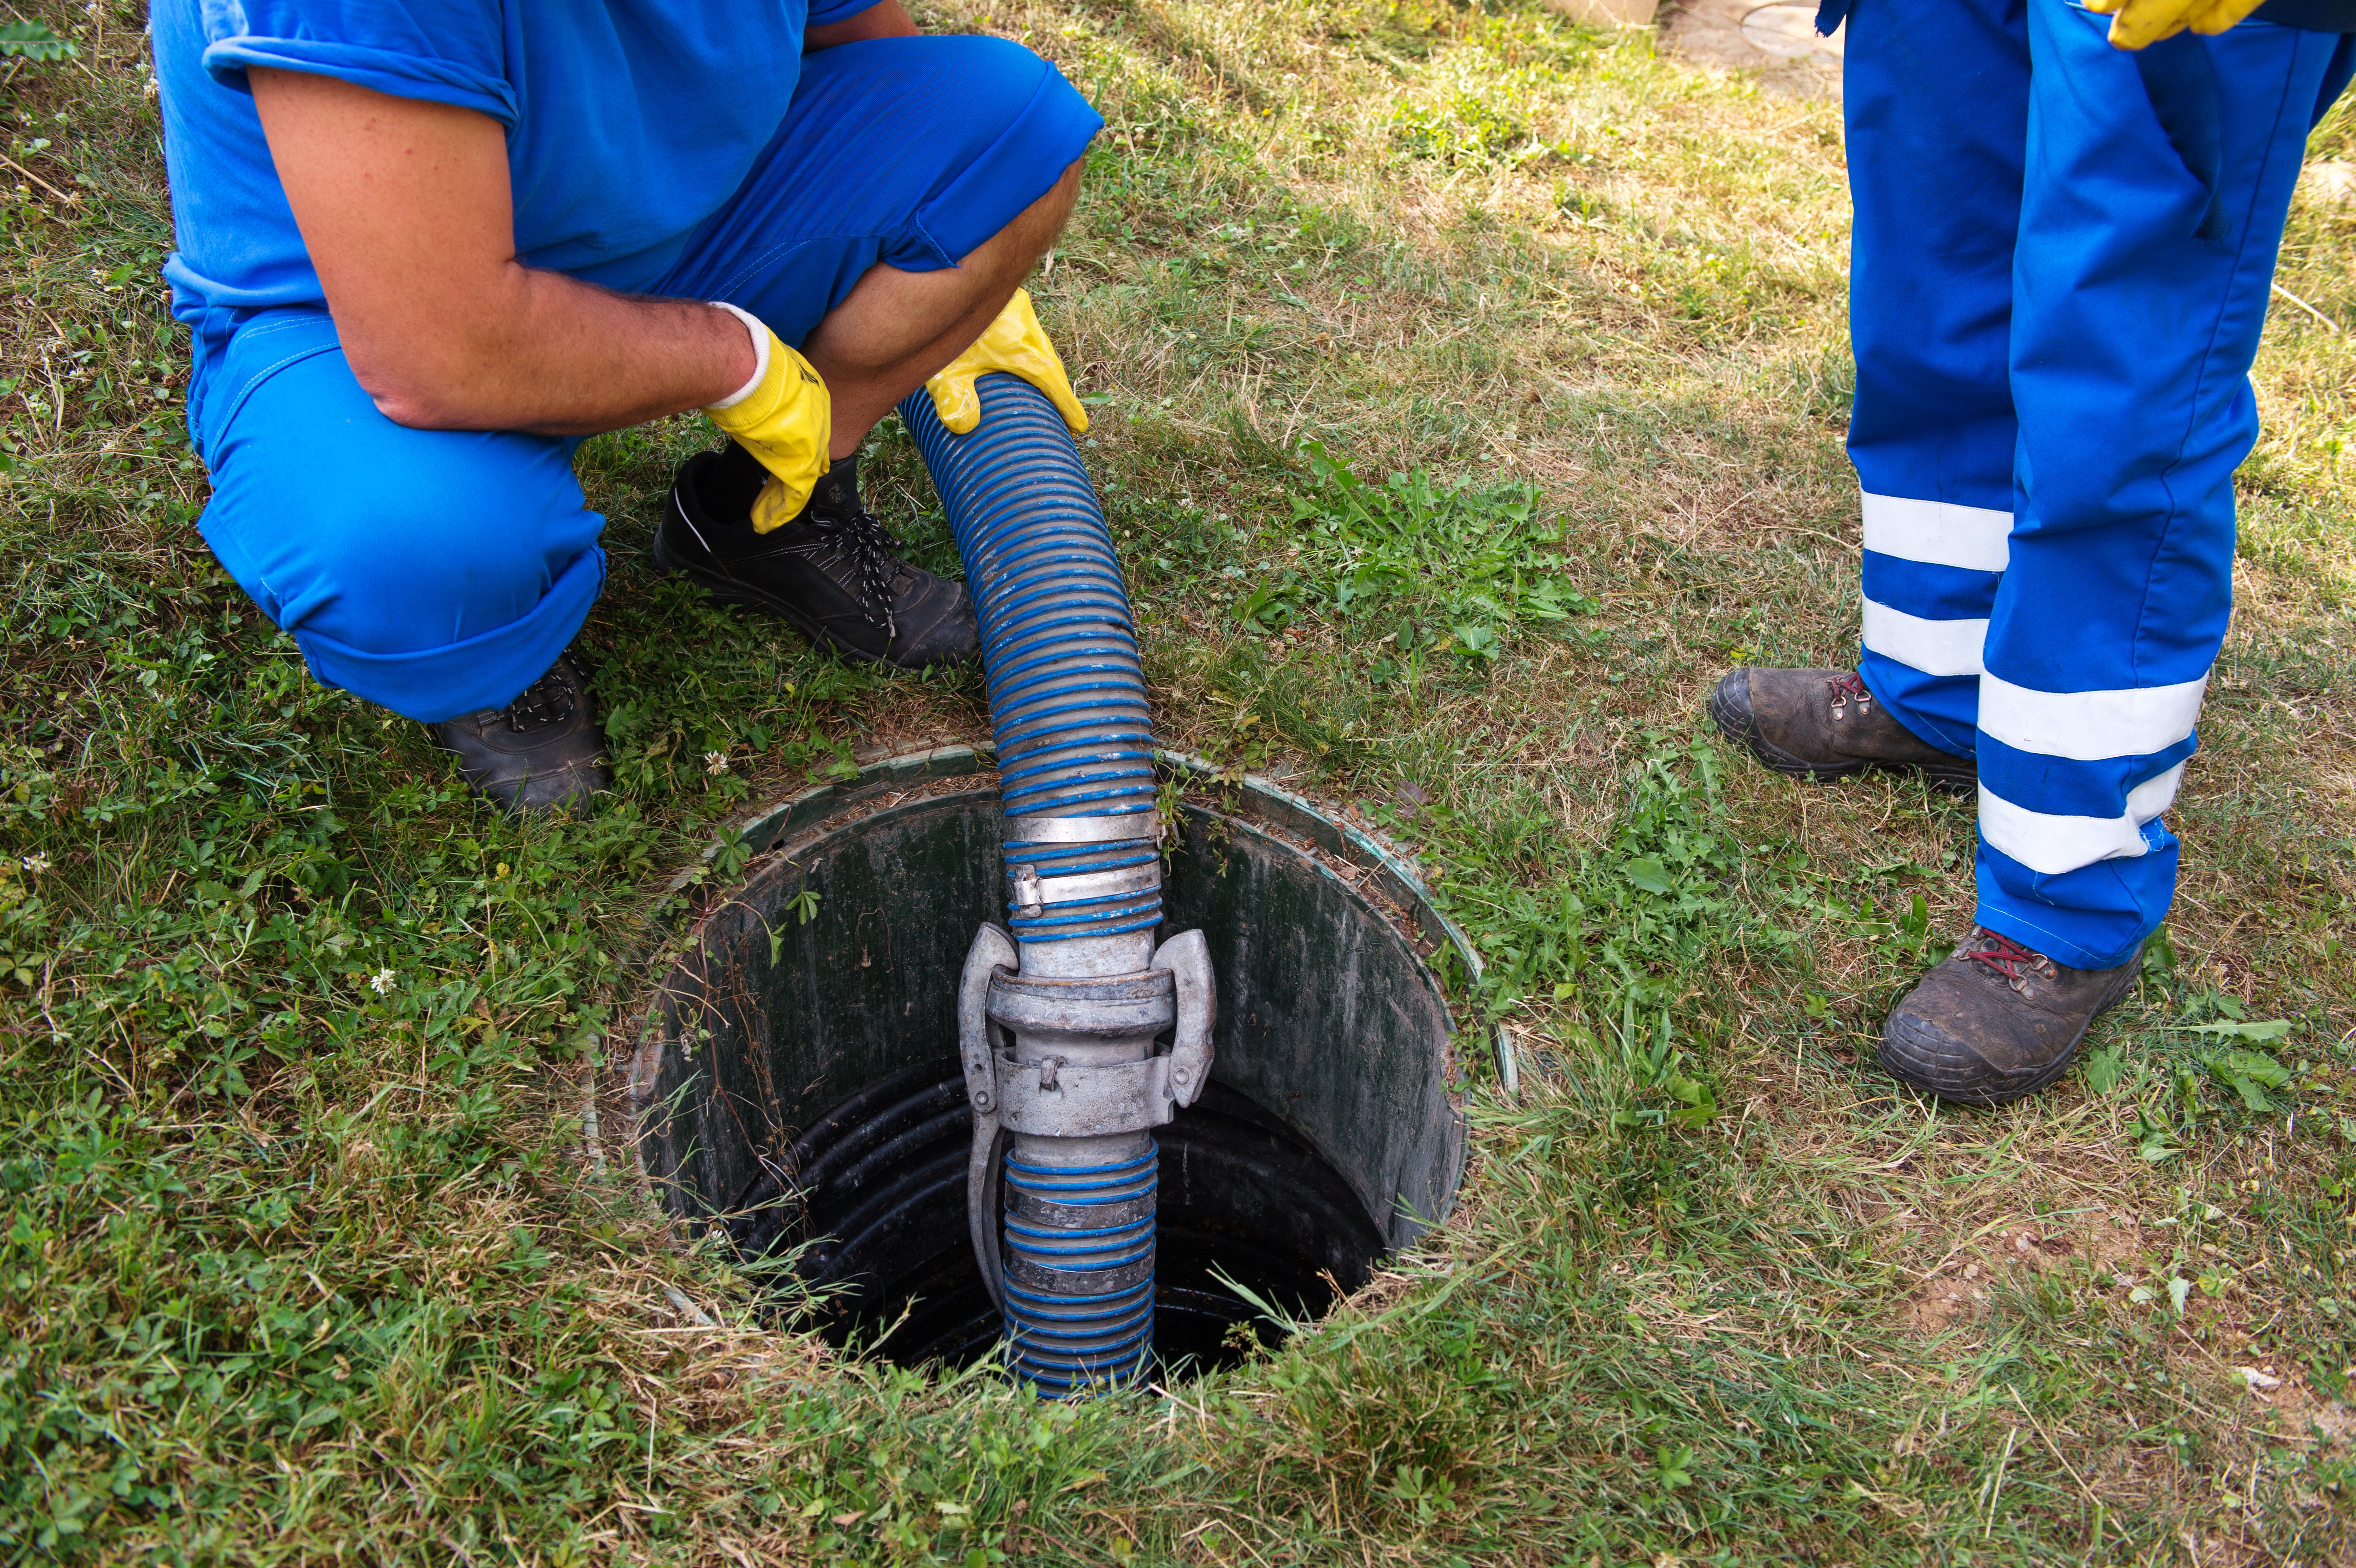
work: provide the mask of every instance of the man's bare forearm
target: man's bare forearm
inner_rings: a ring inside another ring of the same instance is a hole
[[[702,302],[622,295],[556,273],[510,265],[496,294],[468,321],[452,323],[418,343],[387,345],[353,362],[354,373],[389,419],[418,428],[523,431],[549,434],[584,434],[616,429],[717,402],[735,392],[752,376],[757,360],[747,328],[740,319]]]
[[[805,34],[805,53],[813,52],[840,45],[882,37],[918,36],[919,31],[899,0],[880,0],[877,5],[841,21],[808,27]]]
[[[355,376],[389,419],[418,428],[517,430],[555,434],[594,433],[709,404],[734,394],[754,373],[755,350],[743,322],[701,302],[627,297],[518,261],[503,130],[489,117],[444,105],[391,97],[327,77],[261,69],[249,73],[273,155]]]
[[[441,428],[511,428],[554,434],[584,433],[630,424],[717,401],[736,390],[752,375],[755,360],[749,336],[737,318],[696,303],[616,296],[556,274],[514,268],[528,304],[511,345],[493,349],[491,362],[438,384],[498,388],[501,366],[520,366],[531,357],[534,345],[566,344],[546,375],[524,378],[510,396],[465,397],[435,411]],[[919,34],[900,0],[881,1],[848,19],[807,29],[806,49],[810,52],[858,41]],[[575,408],[541,407],[537,416],[521,421],[511,416],[519,402],[534,400],[537,389],[554,384],[573,387],[584,395]],[[714,363],[726,367],[720,386],[708,384]]]

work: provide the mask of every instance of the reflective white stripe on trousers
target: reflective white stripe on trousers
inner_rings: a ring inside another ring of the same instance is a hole
[[[1979,731],[2016,751],[2075,762],[2096,762],[2162,752],[2191,735],[2208,677],[2163,687],[2066,693],[2038,691],[1987,673],[1984,663],[1987,620],[1929,620],[1870,600],[1863,603],[1863,644],[1872,652],[1936,677],[1978,677]],[[2170,805],[2182,778],[2181,763],[2130,790],[2121,816],[2105,817],[2038,812],[1981,787],[1979,825],[1991,848],[2042,874],[2060,874],[2108,859],[2138,857],[2149,851],[2141,829]],[[2009,565],[2009,512],[1866,493],[1862,501],[1864,548],[1896,559],[1968,571],[2001,572]]]

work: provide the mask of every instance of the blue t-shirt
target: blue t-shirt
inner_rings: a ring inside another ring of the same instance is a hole
[[[870,8],[877,0],[156,0],[151,11],[177,246],[164,266],[177,316],[195,330],[199,369],[252,310],[325,301],[285,198],[246,80],[249,66],[316,71],[385,93],[477,110],[506,129],[518,251],[525,263],[627,290],[659,278],[697,227],[735,192],[781,123],[798,78],[805,26],[838,21]]]

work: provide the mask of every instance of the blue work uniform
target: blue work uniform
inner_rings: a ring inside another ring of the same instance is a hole
[[[518,255],[524,263],[628,293],[730,301],[797,346],[876,263],[918,272],[953,267],[1052,187],[1103,123],[1055,69],[1016,43],[974,36],[876,39],[803,54],[804,27],[854,16],[874,0],[589,0],[556,6],[519,0],[156,0],[152,13],[177,237],[165,273],[193,343],[187,423],[214,487],[199,528],[232,577],[299,645],[317,678],[427,722],[506,704],[546,671],[577,633],[604,583],[603,517],[588,509],[570,466],[577,438],[403,428],[385,418],[352,376],[273,163],[245,77],[252,66],[317,72],[395,96],[453,105],[488,115],[506,131]]]
[[[2097,969],[2126,962],[2169,911],[2179,846],[2162,821],[2196,744],[2195,718],[2229,618],[2234,544],[2233,476],[2259,428],[2248,373],[2260,338],[2280,236],[2309,130],[2349,80],[2356,3],[2303,0],[2210,38],[2187,33],[2132,54],[2106,43],[2108,18],[2059,0],[1858,0],[1848,13],[1844,69],[1848,162],[1854,199],[1851,328],[1858,377],[1848,444],[1863,489],[1863,680],[1893,716],[1926,742],[1976,762],[1979,776],[1978,923],[2067,965]]]

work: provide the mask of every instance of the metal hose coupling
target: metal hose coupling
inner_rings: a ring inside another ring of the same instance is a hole
[[[1157,1154],[1151,1132],[1198,1097],[1210,1072],[1215,997],[1207,944],[1200,930],[1176,935],[1155,949],[1146,968],[1116,977],[1023,976],[1012,939],[997,925],[981,926],[968,957],[959,990],[959,1046],[976,1128],[969,1170],[969,1221],[980,1270],[1007,1320],[1018,1371],[1051,1395],[1132,1381],[1148,1362],[1152,1333]],[[1171,1035],[1169,1051],[1156,1051],[1157,1037]]]

